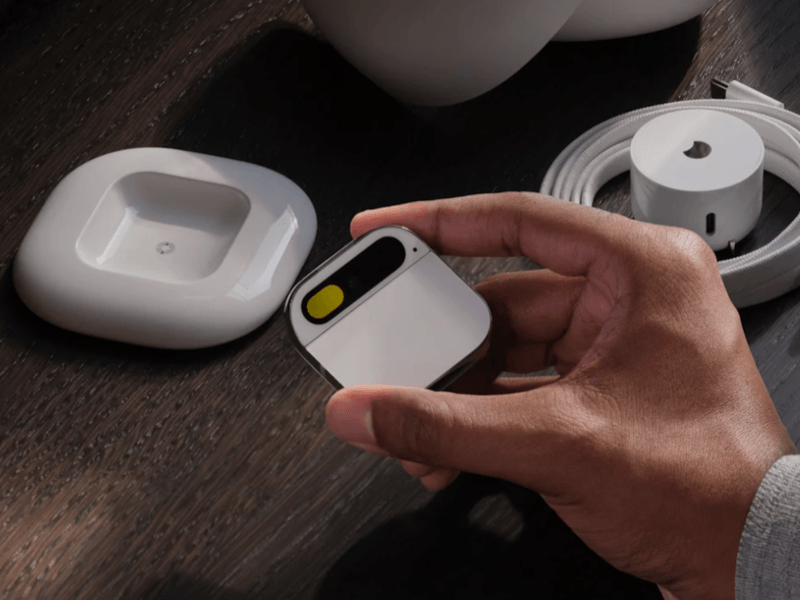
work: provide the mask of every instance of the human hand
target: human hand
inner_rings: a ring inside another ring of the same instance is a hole
[[[508,194],[412,204],[363,213],[352,221],[353,236],[389,224],[407,226],[441,253],[465,256],[528,256],[548,270],[496,276],[477,287],[492,309],[495,327],[490,354],[459,390],[472,386],[471,395],[406,388],[360,387],[342,390],[329,401],[326,420],[333,433],[350,443],[406,461],[411,471],[436,466],[440,481],[428,480],[432,487],[445,485],[453,468],[505,479],[535,490],[592,549],[618,569],[656,583],[683,600],[734,597],[735,565],[739,540],[750,504],[766,472],[779,457],[796,451],[778,417],[749,350],[738,316],[723,286],[714,254],[699,236],[685,230],[648,225],[611,214],[531,194]],[[500,372],[532,373],[555,365],[560,379],[496,379]]]

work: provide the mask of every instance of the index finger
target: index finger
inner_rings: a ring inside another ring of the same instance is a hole
[[[381,226],[400,225],[413,231],[440,253],[459,256],[526,256],[541,265],[563,275],[572,276],[586,276],[599,258],[617,253],[630,245],[626,231],[634,222],[621,216],[532,193],[506,193],[413,203],[364,212],[353,218],[350,231],[355,238]]]

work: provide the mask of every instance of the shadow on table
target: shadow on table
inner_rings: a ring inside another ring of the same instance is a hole
[[[137,600],[257,600],[256,596],[223,588],[209,584],[193,577],[176,574],[162,581],[151,583],[144,592],[137,596]]]
[[[314,600],[417,600],[451,598],[466,600],[517,600],[527,598],[568,600],[572,598],[610,599],[629,598],[661,600],[656,586],[618,572],[588,549],[536,494],[512,484],[473,475],[462,475],[450,488],[436,495],[425,508],[385,523],[353,545],[324,576]],[[308,597],[299,590],[281,590],[277,593],[243,593],[217,587],[194,578],[176,574],[165,580],[152,583],[136,598],[143,600],[250,600]]]
[[[616,571],[585,546],[542,500],[538,495],[517,486],[476,476],[462,475],[452,487],[436,496],[428,506],[417,512],[391,521],[358,542],[331,569],[322,582],[316,600],[356,600],[365,599],[410,600],[448,598],[475,599],[515,599],[533,597],[540,599],[599,598],[661,598],[656,587]],[[520,523],[516,531],[492,532],[492,510],[503,509],[495,503],[476,521],[475,512],[482,501],[500,495],[517,511]]]

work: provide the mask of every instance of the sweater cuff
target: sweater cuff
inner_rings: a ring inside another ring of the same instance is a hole
[[[800,599],[800,455],[783,456],[772,466],[762,482],[750,508],[739,546],[736,571],[736,600]]]

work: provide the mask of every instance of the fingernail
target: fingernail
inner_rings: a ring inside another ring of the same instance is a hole
[[[380,451],[376,443],[372,419],[371,405],[368,398],[356,398],[338,397],[334,395],[328,403],[326,413],[326,419],[328,426],[332,433],[347,443],[369,451]]]

